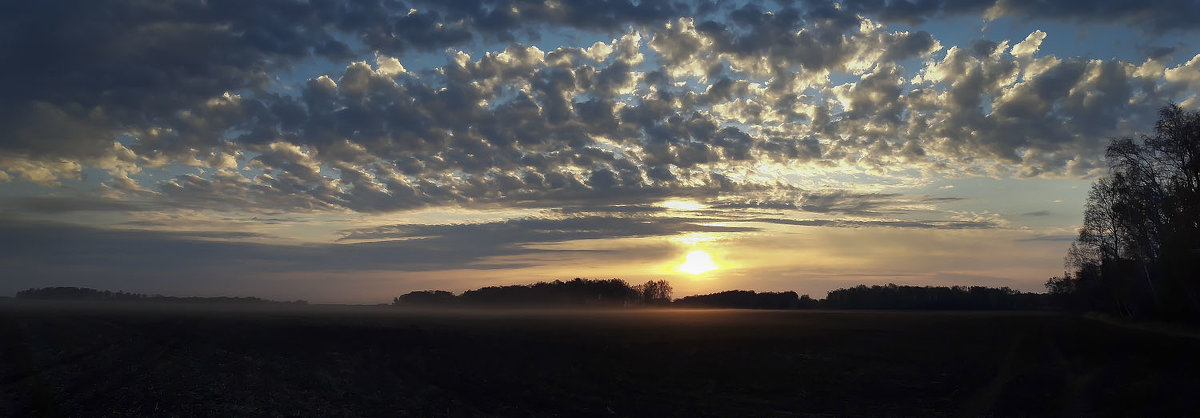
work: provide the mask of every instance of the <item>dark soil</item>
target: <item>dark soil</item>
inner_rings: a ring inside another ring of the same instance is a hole
[[[1179,416],[1200,414],[1200,339],[1112,325],[1078,316],[1052,313],[671,310],[581,311],[407,311],[384,307],[207,307],[16,304],[0,304],[0,416],[564,416],[931,416],[950,415]]]

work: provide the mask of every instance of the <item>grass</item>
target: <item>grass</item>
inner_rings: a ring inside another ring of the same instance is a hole
[[[1042,312],[913,312],[670,310],[579,311],[419,311],[380,307],[212,307],[57,305],[0,304],[0,415],[125,416],[129,415],[514,416],[595,416],[1098,415],[1178,416],[1200,412],[1199,339],[1119,326],[1079,316]]]

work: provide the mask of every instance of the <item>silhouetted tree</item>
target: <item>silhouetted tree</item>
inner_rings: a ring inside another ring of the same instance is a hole
[[[672,286],[665,280],[652,281],[652,280],[634,288],[640,291],[642,303],[657,305],[664,305],[670,303],[672,299]]]
[[[1047,282],[1047,289],[1061,300],[1072,300],[1075,307],[1108,311],[1131,317],[1153,316],[1200,321],[1200,264],[1196,261],[1200,251],[1200,113],[1186,111],[1174,105],[1162,108],[1153,136],[1115,138],[1106,150],[1109,173],[1095,182],[1088,196],[1082,229],[1065,258],[1070,274]]]

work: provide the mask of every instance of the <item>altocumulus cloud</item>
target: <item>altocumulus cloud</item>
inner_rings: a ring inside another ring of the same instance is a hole
[[[938,15],[1039,16],[1070,21],[1114,19],[1161,30],[1189,30],[1182,20],[1198,14],[1194,2],[1140,2],[1136,5],[1014,2],[813,2],[779,8],[672,2],[462,2],[278,1],[248,3],[224,1],[106,2],[80,7],[22,2],[8,2],[3,25],[8,42],[0,52],[5,59],[0,150],[4,179],[53,184],[92,168],[107,171],[106,192],[131,194],[188,207],[305,210],[389,211],[440,205],[481,205],[532,202],[548,207],[583,200],[755,194],[777,183],[758,164],[890,170],[899,167],[972,174],[1084,175],[1093,169],[1104,138],[1145,123],[1167,100],[1188,101],[1200,84],[1200,58],[1172,67],[1154,59],[1138,62],[1060,57],[1039,53],[1044,31],[1018,39],[946,45],[927,32],[891,29],[886,22],[918,22]],[[544,49],[532,45],[553,28],[568,28],[609,40]],[[346,63],[281,90],[276,75],[313,67],[312,62]],[[198,167],[203,173],[153,179],[135,176],[143,170],[171,165]],[[440,50],[445,62],[410,70],[400,57]],[[479,44],[508,43],[508,47],[472,55]]]

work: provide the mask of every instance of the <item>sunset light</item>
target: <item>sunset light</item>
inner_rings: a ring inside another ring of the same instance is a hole
[[[329,303],[376,303],[379,294],[593,275],[641,282],[656,274],[712,276],[718,268],[725,286],[823,294],[846,282],[1004,286],[1035,292],[1055,273],[1078,230],[1091,182],[1105,166],[1104,140],[1153,131],[1160,108],[1173,102],[1192,112],[1200,103],[1200,44],[1190,9],[1139,2],[1103,11],[1084,2],[1045,13],[1032,2],[912,2],[472,1],[282,1],[235,8],[195,1],[154,3],[118,0],[120,14],[98,7],[74,14],[13,10],[15,47],[0,50],[4,62],[25,63],[3,78],[21,85],[0,98],[0,236],[10,238],[0,295],[30,288],[64,285],[158,293],[234,294]],[[681,295],[710,290],[692,280],[676,288]]]
[[[702,250],[692,250],[685,257],[685,261],[678,266],[677,270],[681,272],[693,275],[700,275],[720,268],[713,260],[710,254]]]

